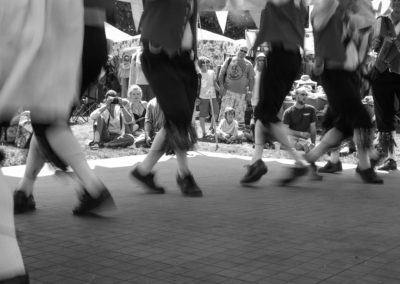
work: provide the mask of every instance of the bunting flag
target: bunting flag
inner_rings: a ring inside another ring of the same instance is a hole
[[[253,11],[249,11],[249,12],[255,23],[258,29],[259,27],[260,29],[261,14],[261,10],[256,10],[258,11],[251,10]]]
[[[216,11],[216,15],[217,19],[222,31],[222,33],[225,33],[226,23],[227,23],[228,11]]]
[[[143,4],[142,0],[130,0],[131,4],[132,14],[136,32],[138,32],[139,25],[141,16],[143,12]]]

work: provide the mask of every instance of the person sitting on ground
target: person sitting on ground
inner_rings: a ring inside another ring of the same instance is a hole
[[[218,139],[219,139],[224,142],[229,144],[232,143],[239,142],[242,140],[243,134],[242,132],[238,130],[239,125],[237,120],[235,120],[235,109],[231,107],[226,107],[224,111],[224,118],[222,118],[217,128],[217,133]]]
[[[136,147],[150,147],[158,131],[164,126],[165,122],[164,115],[157,101],[157,97],[155,97],[149,101],[147,106],[147,110],[145,115],[144,128],[144,132],[136,139],[135,144]]]
[[[110,89],[106,94],[105,99],[105,103],[103,104],[97,109],[90,114],[90,118],[94,121],[93,127],[94,139],[90,145],[92,150],[97,150],[101,146],[113,148],[131,146],[134,142],[134,138],[132,135],[125,133],[125,124],[130,124],[134,123],[134,120],[121,98],[117,96],[116,92]]]
[[[205,128],[205,121],[207,116],[211,113],[209,109],[213,110],[214,114],[214,122],[217,123],[219,111],[219,106],[216,95],[216,91],[219,91],[219,87],[217,81],[214,71],[209,69],[210,60],[205,57],[200,57],[198,64],[200,69],[201,79],[201,85],[199,97],[200,98],[199,111],[200,109],[199,119],[202,132],[202,136],[204,139],[207,135]],[[215,125],[213,125],[213,118],[211,126],[215,129]]]
[[[294,105],[290,107],[284,112],[283,117],[283,123],[288,126],[289,134],[289,139],[294,146],[296,150],[301,151],[307,152],[311,150],[315,145],[316,135],[316,111],[314,107],[305,103],[308,95],[306,87],[300,87],[295,90],[295,97],[296,101]]]
[[[147,106],[147,102],[142,100],[142,95],[143,95],[141,87],[135,84],[129,87],[128,93],[127,97],[129,101],[129,108],[134,119],[134,123],[128,124],[129,132],[135,136],[138,136],[143,133],[144,129],[145,122],[145,118]],[[128,128],[127,131],[128,133]]]

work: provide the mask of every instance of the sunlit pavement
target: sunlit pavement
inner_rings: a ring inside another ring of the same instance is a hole
[[[34,213],[16,216],[17,229],[23,255],[32,283],[396,283],[400,283],[400,203],[399,172],[383,173],[385,185],[365,185],[355,174],[354,167],[346,167],[344,173],[324,176],[324,181],[317,182],[304,178],[291,187],[278,187],[277,181],[284,176],[287,165],[281,161],[265,160],[270,172],[252,187],[242,187],[239,183],[249,161],[234,156],[211,153],[196,153],[188,160],[195,176],[204,193],[204,198],[188,198],[181,195],[176,184],[176,159],[170,156],[157,165],[157,181],[167,188],[166,195],[150,195],[145,193],[140,186],[129,179],[129,173],[135,163],[144,157],[138,156],[92,162],[92,166],[112,192],[119,209],[112,217],[74,217],[71,211],[76,202],[75,181],[54,175],[50,169],[43,171],[35,186],[37,209]],[[15,188],[24,167],[4,168],[11,185]]]

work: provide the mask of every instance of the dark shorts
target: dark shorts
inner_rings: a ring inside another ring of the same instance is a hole
[[[204,99],[200,98],[200,103],[199,108],[200,112],[199,116],[203,118],[208,117],[211,112],[211,108],[210,99]],[[219,106],[218,102],[216,98],[213,98],[212,101],[213,105],[214,115],[217,119],[218,118],[219,110]]]
[[[353,136],[353,129],[372,129],[372,121],[370,116],[364,105],[362,104],[360,92],[360,79],[357,73],[343,70],[333,70],[325,69],[321,77],[323,87],[328,99],[329,107],[324,123],[324,127],[328,129],[334,127],[343,133],[345,137]]]
[[[254,113],[255,119],[261,120],[263,124],[275,123],[280,121],[278,114],[285,98],[289,93],[292,87],[294,80],[299,76],[301,67],[301,57],[299,52],[288,51],[280,47],[272,46],[271,50],[267,58],[267,63],[262,71],[260,82],[260,97]]]

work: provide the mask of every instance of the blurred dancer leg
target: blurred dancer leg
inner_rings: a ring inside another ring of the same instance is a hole
[[[301,67],[301,57],[299,49],[304,45],[304,20],[307,16],[307,11],[303,1],[290,1],[274,1],[274,3],[267,1],[266,7],[263,11],[263,22],[254,47],[255,50],[261,43],[266,41],[270,43],[271,48],[267,57],[267,64],[264,65],[260,80],[260,96],[259,101],[255,109],[255,148],[250,166],[248,166],[247,172],[241,180],[241,184],[249,184],[257,181],[267,172],[267,168],[262,159],[262,155],[266,138],[266,132],[271,135],[288,150],[288,152],[295,161],[295,167],[290,168],[290,173],[288,178],[282,181],[283,186],[293,179],[307,174],[307,168],[287,138],[288,134],[285,127],[277,116],[287,94],[288,95],[294,81],[299,74]]]
[[[115,206],[111,196],[101,181],[90,168],[80,147],[67,124],[68,116],[73,103],[75,91],[70,87],[59,94],[70,98],[66,103],[62,113],[56,113],[45,118],[40,107],[33,107],[31,113],[33,129],[35,134],[31,142],[30,149],[28,156],[25,174],[14,195],[15,212],[25,212],[35,209],[35,202],[32,195],[34,181],[47,159],[59,169],[66,170],[68,164],[73,169],[81,184],[82,188],[79,194],[79,204],[72,212],[78,215],[101,210],[113,209]],[[85,18],[86,24],[83,44],[84,56],[70,55],[71,51],[77,53],[82,47],[82,42],[78,37],[72,42],[75,46],[68,45],[69,50],[61,49],[68,64],[73,64],[74,70],[58,66],[59,72],[48,76],[54,79],[55,86],[58,80],[62,80],[61,76],[69,78],[71,86],[76,86],[77,79],[75,75],[78,71],[80,58],[82,62],[81,94],[85,91],[89,84],[96,79],[107,57],[106,48],[106,43],[103,25],[105,18],[105,11],[101,7],[91,6],[85,10]],[[62,33],[54,29],[45,29],[46,39],[42,44],[44,50],[48,50],[50,55],[56,53],[52,49],[58,45],[45,45],[56,39],[65,47],[65,42],[72,31],[82,31],[83,22],[78,21],[76,26],[72,25],[69,30],[70,21],[63,17],[55,17],[47,20],[60,24],[54,26],[61,29],[65,29],[67,33]],[[54,14],[60,13],[63,4],[57,3],[53,0],[45,3]],[[75,11],[78,19],[83,20],[82,1],[77,1],[74,5],[79,5]],[[46,100],[41,104],[46,108]],[[37,62],[40,67],[43,62]]]
[[[141,59],[143,72],[156,96],[165,117],[166,122],[162,130],[158,132],[149,152],[144,161],[135,167],[131,174],[136,180],[144,184],[151,193],[165,193],[164,189],[155,183],[152,169],[164,153],[171,150],[176,154],[178,166],[177,175],[177,182],[183,195],[193,197],[202,197],[202,192],[196,183],[188,167],[187,151],[192,149],[198,137],[192,124],[192,118],[197,92],[198,85],[194,59],[197,47],[196,40],[197,0],[165,0],[163,1],[145,1],[142,19],[142,32],[141,36],[144,48]]]

